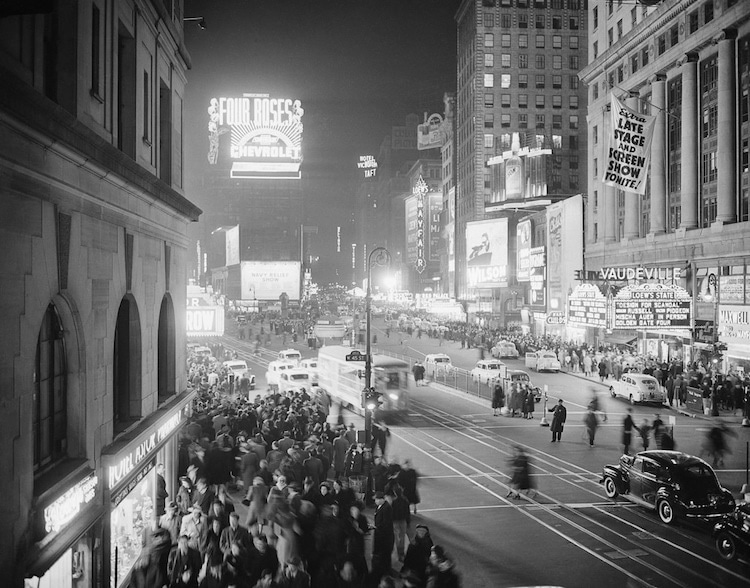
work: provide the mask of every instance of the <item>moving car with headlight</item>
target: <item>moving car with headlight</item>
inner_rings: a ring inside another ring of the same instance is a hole
[[[303,389],[309,392],[313,386],[317,385],[312,376],[309,370],[301,368],[293,368],[282,371],[279,375],[278,388],[280,393],[291,391],[299,391]]]
[[[561,371],[561,365],[557,357],[554,352],[547,350],[541,350],[533,352],[526,353],[525,360],[525,366],[538,372],[546,371],[557,372]]]
[[[500,359],[516,359],[519,357],[519,353],[515,345],[508,341],[500,340],[492,347],[490,352],[492,357]]]
[[[750,556],[750,504],[746,503],[742,503],[737,505],[734,511],[717,522],[714,527],[712,533],[717,551],[722,558],[726,560],[731,560],[736,559],[739,555]]]
[[[627,500],[656,511],[659,518],[664,524],[672,524],[678,519],[695,519],[706,520],[717,519],[733,512],[736,506],[732,494],[721,486],[713,469],[703,459],[676,451],[652,450],[630,455],[622,455],[618,465],[604,465],[601,481],[607,498],[613,499],[620,495]]]
[[[277,359],[280,361],[285,361],[289,362],[294,363],[298,365],[302,358],[301,354],[298,350],[291,348],[279,351]]]
[[[491,359],[487,360],[482,360],[478,361],[470,373],[473,383],[480,383],[489,384],[491,380],[498,378],[504,378],[506,374],[506,365],[498,360]]]
[[[663,404],[666,399],[666,394],[659,384],[658,380],[652,376],[638,373],[629,372],[622,375],[619,381],[613,381],[610,385],[610,393],[613,398],[620,397],[628,400],[631,404],[642,403],[650,403]]]
[[[277,360],[269,362],[267,371],[266,372],[266,381],[269,389],[275,391],[279,389],[280,378],[281,374],[289,370],[296,368],[298,364],[283,360]]]

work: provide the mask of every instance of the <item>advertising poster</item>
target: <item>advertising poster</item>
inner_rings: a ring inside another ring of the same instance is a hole
[[[721,341],[731,346],[750,347],[750,306],[746,305],[731,305],[721,304],[718,309],[719,321],[719,335]]]
[[[272,301],[277,302],[282,293],[286,293],[291,301],[297,301],[300,297],[300,275],[301,271],[300,262],[296,261],[276,261],[272,262],[260,261],[242,261],[241,266],[241,299],[246,300]]]
[[[622,104],[616,97],[612,94],[611,117],[611,132],[608,138],[608,155],[603,180],[604,184],[630,192],[644,195],[646,188],[646,178],[649,167],[651,151],[650,147],[653,136],[655,117],[638,113]]]
[[[472,288],[484,288],[503,287],[508,285],[508,218],[503,218],[489,220],[470,222],[466,224],[467,278],[467,287]]]
[[[428,235],[428,248],[427,259],[431,262],[439,262],[440,258],[439,251],[440,251],[441,229],[441,215],[443,206],[441,193],[430,193],[427,198],[429,226]]]
[[[548,259],[548,269],[547,276],[550,293],[550,297],[560,296],[562,292],[563,228],[562,229],[563,217],[563,203],[558,203],[548,207],[547,219]]]
[[[530,271],[529,261],[531,245],[531,220],[525,220],[518,223],[517,228],[517,262],[516,266],[517,276],[517,281],[522,282],[529,281]]]
[[[745,301],[745,275],[731,275],[729,276],[719,276],[719,302],[726,304],[743,304]]]
[[[226,260],[225,265],[237,265],[240,261],[240,229],[239,225],[237,225],[225,231],[225,246]]]
[[[431,114],[425,121],[425,123],[417,126],[417,150],[425,150],[442,147],[443,142],[443,134],[442,130],[443,118],[438,114]]]
[[[405,220],[406,242],[406,260],[409,265],[416,267],[417,261],[417,236],[419,223],[418,216],[418,200],[417,196],[411,196],[405,200]]]
[[[238,97],[211,97],[208,108],[209,164],[216,165],[220,157],[220,136],[228,133],[230,137],[229,158],[232,162],[230,178],[278,179],[299,179],[302,159],[303,110],[300,100],[272,97],[268,94],[246,93]]]
[[[607,299],[596,285],[590,284],[579,284],[568,298],[568,325],[579,327],[595,327],[602,328],[606,327],[607,319]]]
[[[530,298],[529,303],[533,306],[542,307],[546,306],[546,272],[547,268],[546,264],[545,247],[534,247],[529,250],[529,268]]]

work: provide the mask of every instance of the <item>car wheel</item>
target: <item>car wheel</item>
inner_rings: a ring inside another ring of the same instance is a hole
[[[617,397],[616,396],[616,393],[614,387],[611,386],[609,390],[612,397],[613,398]]]
[[[737,546],[734,537],[729,533],[725,531],[722,531],[717,534],[715,541],[716,548],[720,556],[727,561],[735,559],[737,555]]]
[[[613,499],[617,497],[619,493],[617,487],[615,480],[611,476],[607,476],[604,481],[604,486],[605,494],[608,498]]]
[[[658,516],[662,522],[669,525],[673,523],[675,519],[675,514],[672,506],[670,502],[666,499],[659,499],[656,506]]]

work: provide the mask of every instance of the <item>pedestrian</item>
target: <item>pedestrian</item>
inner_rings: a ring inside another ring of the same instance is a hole
[[[404,496],[413,508],[413,514],[417,515],[417,506],[420,502],[420,496],[417,486],[419,474],[413,468],[410,459],[405,459],[402,467],[398,473],[397,481],[403,489]]]
[[[454,562],[447,557],[443,548],[439,544],[432,547],[427,573],[428,577],[427,586],[431,587],[452,588],[459,588],[460,584],[460,580],[454,568]]]
[[[533,487],[530,475],[530,469],[528,457],[521,446],[515,445],[513,448],[514,453],[510,461],[512,470],[509,493],[505,496],[515,499],[520,498],[521,491],[532,497]]]
[[[415,535],[407,549],[402,570],[402,573],[409,574],[416,578],[416,585],[423,586],[426,579],[426,572],[433,544],[429,529],[426,525],[418,524],[415,529]]]
[[[590,406],[584,418],[584,423],[588,437],[590,446],[593,447],[598,426],[598,420],[595,412]]]
[[[608,373],[607,365],[605,360],[603,357],[598,364],[598,370],[600,381],[603,382],[607,379]]]
[[[654,438],[656,445],[657,449],[663,449],[663,439],[666,429],[664,423],[661,419],[659,414],[656,412],[654,420],[651,426],[654,434]]]
[[[534,393],[531,388],[527,387],[525,392],[525,396],[523,406],[523,412],[524,418],[529,419],[533,419],[533,414],[535,407],[535,398]]]
[[[502,385],[499,381],[496,381],[493,390],[492,404],[493,412],[493,416],[498,416],[498,412],[502,412],[501,411],[505,404],[505,396]]]
[[[632,408],[627,408],[627,414],[623,422],[623,431],[622,435],[623,451],[624,455],[629,455],[630,447],[632,440],[632,433],[633,429],[638,430],[633,420],[632,415]]]
[[[376,581],[391,570],[391,554],[394,548],[395,538],[393,524],[392,508],[386,500],[383,492],[376,492],[374,496],[376,507],[374,518],[374,531],[372,551],[372,573],[373,577]]]
[[[553,413],[552,423],[550,428],[552,433],[552,442],[561,441],[561,436],[567,416],[567,412],[566,408],[563,404],[563,399],[559,399],[556,406],[548,410]]]
[[[408,540],[407,533],[410,523],[410,508],[409,501],[405,498],[400,486],[397,484],[392,487],[390,494],[386,498],[391,504],[395,544],[397,556],[400,562],[404,562],[405,548],[405,544]]]
[[[648,450],[650,442],[650,434],[652,428],[647,419],[644,418],[642,424],[638,430],[642,440],[643,446],[644,451]]]

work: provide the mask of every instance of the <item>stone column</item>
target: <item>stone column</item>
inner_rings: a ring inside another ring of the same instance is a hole
[[[601,208],[601,214],[603,222],[604,238],[604,243],[611,243],[617,240],[616,228],[617,230],[617,209],[616,188],[608,185],[602,184],[603,192],[603,200]],[[603,123],[603,137],[600,161],[600,177],[603,177],[603,172],[606,167],[607,163],[609,136],[613,131],[611,120],[611,105],[608,104],[604,110]]]
[[[651,146],[650,216],[650,233],[657,234],[663,234],[666,230],[667,205],[666,142],[667,137],[666,114],[666,79],[664,75],[655,75],[651,81],[651,102],[653,106],[651,114],[655,116],[654,135]]]
[[[698,143],[699,137],[698,86],[698,71],[697,56],[693,54],[687,54],[678,61],[682,77],[681,147],[681,223],[680,228],[691,229],[698,227],[698,176],[700,167]]]
[[[633,192],[625,191],[624,196],[624,238],[630,240],[639,238],[639,223],[641,195]],[[625,101],[625,105],[633,111],[640,112],[640,102],[638,96],[629,96]]]
[[[728,28],[715,38],[714,42],[718,44],[718,103],[717,182],[717,221],[731,223],[736,221],[737,179],[737,160],[736,73],[735,45],[736,31]]]

